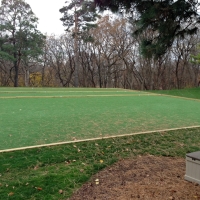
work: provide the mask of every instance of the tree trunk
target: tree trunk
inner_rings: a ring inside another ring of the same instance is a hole
[[[78,76],[79,72],[79,67],[78,52],[78,16],[76,12],[76,9],[75,11],[75,35],[74,42],[75,58],[75,79],[74,83],[75,87],[79,87],[79,74]]]
[[[102,88],[102,80],[101,73],[101,69],[100,65],[98,65],[98,69],[99,83],[99,87]]]
[[[18,78],[19,72],[17,60],[17,54],[15,51],[14,56],[14,58],[15,60],[13,64],[14,64],[15,73],[14,78],[14,87],[18,87]]]
[[[23,78],[25,78],[24,82],[26,87],[29,87],[29,78],[30,74],[29,69],[25,69],[25,77]]]

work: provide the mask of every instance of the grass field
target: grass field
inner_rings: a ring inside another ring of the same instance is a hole
[[[163,90],[151,91],[151,92],[159,94],[171,95],[175,96],[184,97],[198,99],[200,99],[200,87],[196,88],[192,88],[184,89],[177,90],[179,89],[171,90]]]
[[[146,131],[151,131],[200,125],[200,101],[177,98],[144,92],[118,89],[75,89],[53,88],[0,88],[0,105],[1,109],[0,116],[0,150],[61,142],[112,136],[117,135],[129,134]]]
[[[76,143],[47,147],[10,152],[0,153],[0,199],[5,200],[17,200],[21,199],[32,200],[65,200],[84,183],[89,180],[92,175],[104,168],[123,158],[135,158],[135,156],[147,154],[162,156],[185,157],[186,153],[192,152],[200,150],[200,128],[194,128],[192,129],[187,129],[172,131],[159,132],[150,134],[136,135],[123,137]],[[184,106],[188,102],[197,102],[196,107],[190,107],[193,113],[199,106],[199,101],[179,99],[179,100],[183,101],[182,106],[175,104],[173,105],[179,108],[173,107],[178,113],[182,111],[182,118],[188,118],[188,115],[183,115]],[[170,97],[164,98],[161,96],[165,103],[159,102],[157,109],[171,106],[166,103],[178,99]],[[199,95],[194,93],[200,93],[199,89],[190,91],[188,96],[188,89],[184,94],[184,90],[181,91],[182,95],[188,97]],[[147,96],[147,103],[152,101],[149,100],[149,96]],[[63,194],[59,194],[59,190],[63,190]],[[159,95],[155,97],[159,99]],[[105,97],[101,97],[103,101]],[[150,106],[146,106],[147,108],[151,108]],[[0,91],[7,90],[7,88]]]

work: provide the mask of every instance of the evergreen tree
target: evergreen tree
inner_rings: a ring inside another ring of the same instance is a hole
[[[195,34],[198,28],[198,23],[200,22],[200,18],[197,10],[199,5],[198,0],[144,0],[146,1],[138,0],[94,0],[97,6],[98,6],[102,9],[110,8],[113,12],[117,12],[121,7],[125,8],[127,11],[131,9],[133,10],[135,9],[139,14],[139,18],[136,22],[138,26],[137,30],[134,33],[134,35],[138,35],[144,32],[144,31],[149,32],[149,35],[143,39],[141,46],[141,53],[146,57],[151,57],[158,58],[163,55],[172,44],[175,38],[179,36],[183,37],[188,34],[190,35]]]
[[[44,42],[45,37],[37,29],[38,19],[32,11],[31,6],[23,0],[2,0],[0,10],[0,17],[1,21],[0,28],[0,58],[9,60],[13,62],[13,68],[15,73],[14,78],[14,86],[17,87],[18,85],[18,81],[19,69],[21,60],[29,57],[38,55],[42,53],[41,49]]]
[[[64,16],[60,19],[63,23],[63,27],[64,25],[66,27],[66,31],[68,31],[75,26],[75,18],[77,15],[77,25],[79,29],[79,33],[84,31],[88,29],[96,26],[95,22],[98,16],[98,15],[95,9],[95,5],[93,1],[91,0],[68,0],[70,1],[66,1],[66,3],[67,5],[60,9],[60,11],[63,15]]]

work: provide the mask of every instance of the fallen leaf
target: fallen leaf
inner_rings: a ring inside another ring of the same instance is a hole
[[[40,187],[36,187],[37,190],[41,191],[43,189]]]
[[[81,152],[81,150],[79,149],[76,151]]]
[[[101,160],[100,159],[100,163],[103,163],[105,161]]]
[[[11,192],[7,195],[9,196],[13,196],[14,194],[15,193]]]
[[[63,194],[63,190],[59,190],[59,193],[62,194]]]
[[[77,148],[77,146],[75,145],[72,146],[75,148]]]

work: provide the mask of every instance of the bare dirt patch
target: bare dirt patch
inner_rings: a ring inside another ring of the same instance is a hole
[[[156,200],[185,200],[200,199],[200,185],[188,182],[184,180],[185,170],[185,159],[181,158],[157,157],[149,155],[150,156],[140,156],[134,159],[130,159],[122,160],[115,164],[103,170],[91,178],[90,182],[83,185],[69,200],[127,200],[133,199]]]

